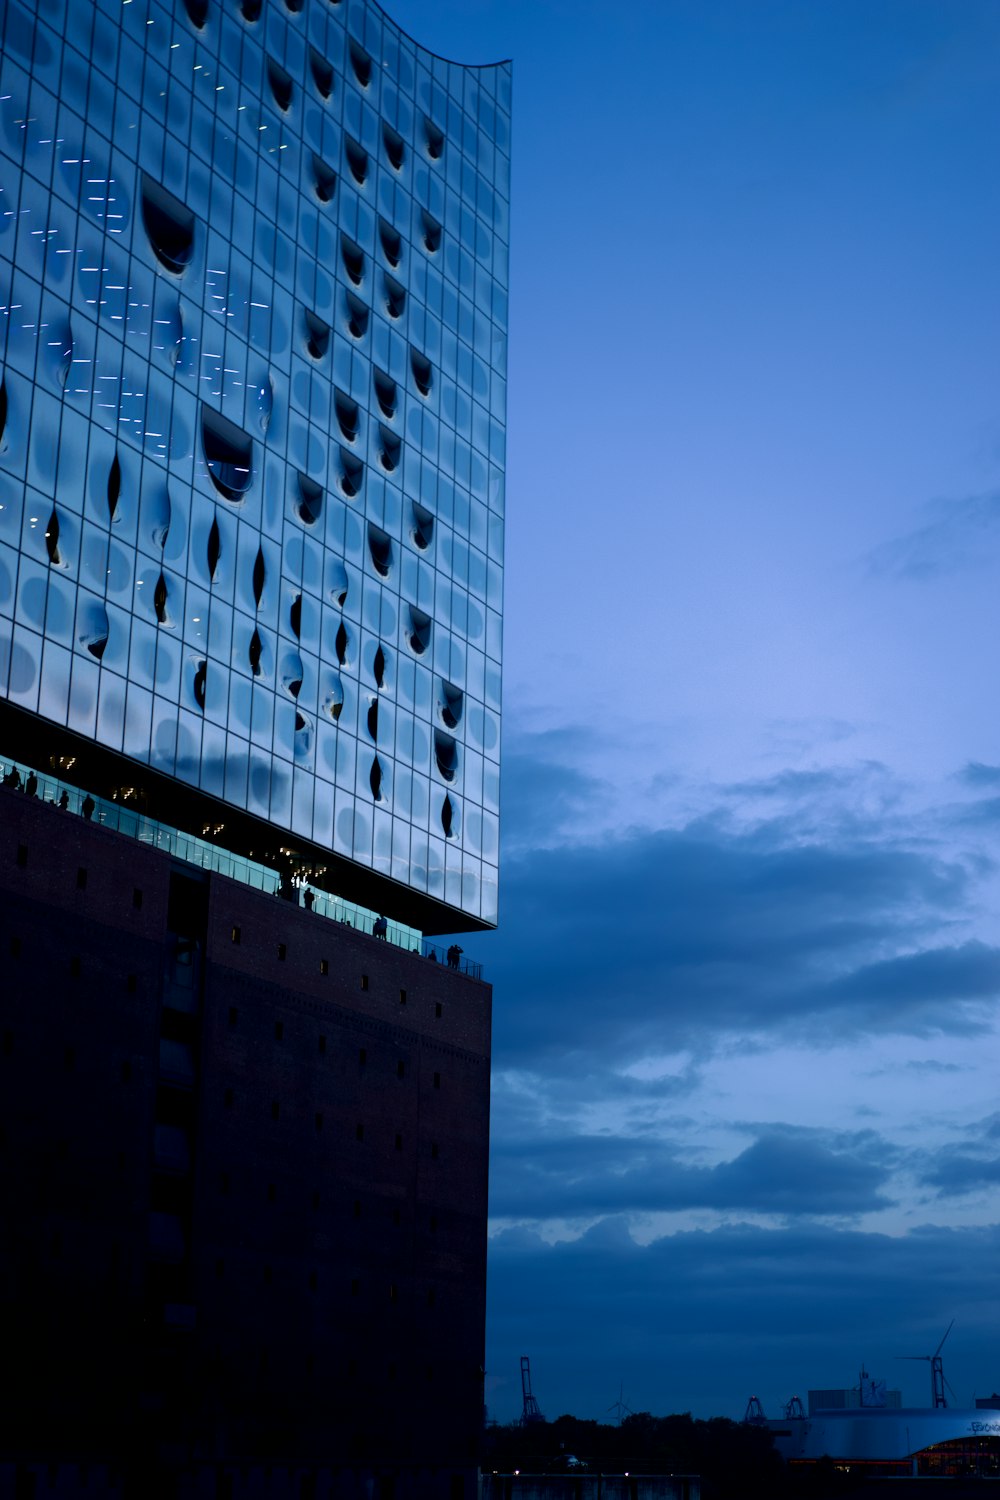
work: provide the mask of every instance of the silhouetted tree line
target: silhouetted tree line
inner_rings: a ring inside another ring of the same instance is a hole
[[[582,1470],[569,1463],[570,1454],[591,1472],[646,1474],[695,1474],[701,1476],[703,1500],[748,1500],[748,1496],[779,1500],[822,1500],[855,1491],[857,1480],[827,1462],[787,1470],[767,1429],[718,1417],[701,1421],[687,1413],[658,1417],[644,1411],[629,1415],[617,1426],[565,1415],[552,1422],[498,1426],[487,1429],[484,1468],[501,1472],[578,1473]]]

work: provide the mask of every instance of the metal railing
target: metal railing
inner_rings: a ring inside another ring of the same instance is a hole
[[[7,758],[0,759],[0,776],[4,785],[99,824],[202,869],[217,872],[246,885],[311,910],[315,914],[385,941],[478,980],[482,977],[482,964],[466,959],[457,944],[447,947],[426,940],[419,930],[385,918],[367,908],[299,882],[292,882],[273,869],[148,817],[127,805],[102,798]]]

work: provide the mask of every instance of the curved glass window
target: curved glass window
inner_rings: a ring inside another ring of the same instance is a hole
[[[203,451],[210,475],[217,490],[229,501],[240,501],[251,487],[253,476],[253,443],[251,438],[222,414],[203,404],[201,412],[202,439]]]

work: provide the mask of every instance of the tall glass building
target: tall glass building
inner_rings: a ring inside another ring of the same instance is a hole
[[[63,777],[263,861],[290,861],[318,884],[431,933],[494,925],[497,899],[510,87],[509,65],[460,66],[423,50],[368,0],[5,0],[0,81],[0,754],[43,763]]]

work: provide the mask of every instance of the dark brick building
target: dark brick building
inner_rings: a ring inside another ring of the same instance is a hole
[[[482,1396],[491,988],[463,973],[163,854],[69,812],[6,788],[0,790],[3,992],[1,1165],[4,1362],[13,1376],[3,1407],[6,1493],[20,1495],[87,1492],[316,1495],[344,1493],[468,1495],[475,1475]]]

